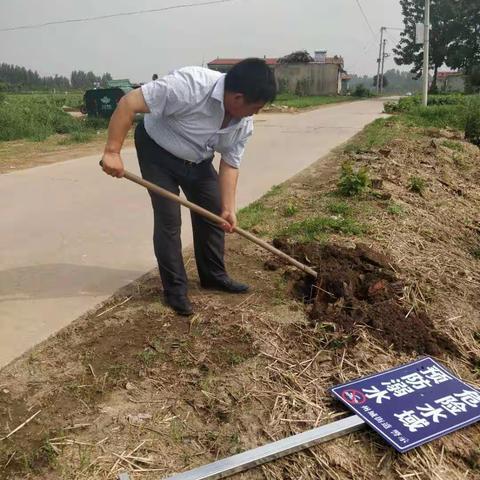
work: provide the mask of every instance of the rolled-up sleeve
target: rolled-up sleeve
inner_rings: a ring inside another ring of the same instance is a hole
[[[186,77],[177,71],[162,78],[145,84],[141,87],[144,99],[150,111],[153,115],[164,116],[172,115],[181,111],[181,109],[190,103],[192,92],[190,83]]]
[[[249,122],[240,135],[236,142],[221,151],[221,156],[224,161],[229,165],[234,168],[239,168],[241,163],[247,142],[249,138],[253,133],[253,123]]]

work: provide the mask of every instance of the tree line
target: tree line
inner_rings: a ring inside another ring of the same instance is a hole
[[[104,86],[112,77],[109,73],[105,73],[100,76],[96,75],[91,71],[87,72],[80,70],[71,72],[70,78],[61,75],[47,76],[42,76],[36,71],[12,64],[0,63],[0,84],[3,90],[10,91],[43,90],[53,90],[51,89],[63,90],[78,89],[83,90],[92,88],[97,84]]]
[[[386,93],[404,94],[408,92],[414,93],[421,91],[422,85],[421,81],[412,77],[412,73],[405,71],[401,71],[397,69],[391,69],[384,72],[383,91]],[[349,82],[350,90],[354,90],[356,86],[361,84],[372,89],[376,84],[376,75],[372,76],[365,75],[363,76],[352,75],[352,78]]]
[[[473,78],[477,76],[480,65],[480,0],[431,0],[430,52],[429,56],[430,66],[433,71],[432,90],[437,90],[437,72],[444,64],[449,68],[462,71]],[[415,42],[415,25],[424,21],[425,0],[400,0],[403,16],[404,29],[399,42],[394,51],[396,65],[413,65],[411,71],[417,79],[422,75],[423,63],[423,45]]]

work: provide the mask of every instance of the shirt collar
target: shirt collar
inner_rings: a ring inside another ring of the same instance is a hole
[[[225,80],[226,74],[223,74],[216,82],[212,92],[212,98],[213,98],[221,102],[223,108],[224,99],[225,87]]]

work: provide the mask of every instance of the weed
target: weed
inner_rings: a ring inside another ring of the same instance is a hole
[[[342,166],[342,170],[338,184],[338,188],[340,193],[345,196],[354,196],[364,192],[368,189],[370,182],[368,174],[368,170],[366,167],[362,167],[356,171],[354,170],[352,162],[345,162]]]
[[[473,97],[471,101],[468,104],[466,116],[465,121],[465,139],[475,145],[480,146],[480,99]]]
[[[458,142],[450,140],[444,140],[442,144],[444,146],[452,150],[454,150],[458,152],[463,152],[464,150],[464,148],[462,144]]]
[[[174,419],[173,419],[170,425],[170,436],[174,443],[180,444],[183,440],[184,433],[183,430],[183,426],[180,420],[176,418]]]
[[[295,215],[298,211],[298,207],[292,203],[289,203],[283,207],[283,209],[282,213],[284,217],[291,217]]]
[[[331,202],[327,204],[327,209],[331,214],[336,215],[340,215],[347,216],[351,214],[352,212],[352,208],[348,203],[341,201],[337,202]]]
[[[148,347],[149,348],[146,348],[142,351],[137,354],[138,357],[141,362],[146,366],[147,366],[151,365],[157,356],[157,352],[153,349]]]
[[[454,153],[452,157],[453,162],[456,167],[460,170],[468,170],[468,165],[466,164],[464,159],[463,156],[458,153]]]
[[[241,228],[250,229],[255,226],[264,221],[267,215],[271,210],[271,209],[266,208],[264,204],[260,201],[255,201],[246,207],[242,209],[238,212],[238,218],[239,224]]]
[[[270,188],[270,189],[264,196],[264,198],[272,197],[277,195],[282,192],[282,191],[284,187],[281,185],[275,185]]]
[[[476,247],[478,248],[474,248],[471,252],[472,255],[475,259],[480,260],[480,247]]]
[[[39,458],[40,456],[44,462],[49,465],[54,465],[57,457],[57,454],[50,442],[48,440],[44,442],[44,443],[40,448],[37,454]]]
[[[330,217],[313,217],[300,222],[297,222],[290,225],[281,233],[284,235],[294,235],[299,236],[307,241],[321,240],[322,234],[331,233],[341,233],[347,235],[361,235],[365,230],[365,228],[354,220],[350,219]]]
[[[409,178],[408,185],[408,189],[411,191],[420,195],[423,195],[424,192],[426,187],[426,183],[424,179],[421,178],[416,176],[413,176]]]
[[[93,138],[93,133],[88,131],[80,130],[70,134],[68,137],[62,139],[57,143],[60,145],[67,145],[77,143],[85,143],[89,141]]]
[[[361,133],[352,141],[347,144],[343,150],[347,153],[359,153],[368,151],[374,148],[379,148],[401,133],[399,121],[397,118],[388,118],[386,119],[378,119],[367,125]]]
[[[123,379],[128,376],[129,371],[129,367],[127,365],[121,364],[113,364],[109,366],[108,371],[108,376],[113,380],[118,380]]]
[[[227,354],[228,358],[228,362],[231,366],[235,366],[240,364],[244,362],[245,360],[245,358],[241,355],[234,352],[228,352]]]
[[[387,210],[387,212],[392,215],[401,215],[405,213],[404,208],[400,205],[394,202],[392,202],[388,205]]]

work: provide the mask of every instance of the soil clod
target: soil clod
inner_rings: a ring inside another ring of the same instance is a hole
[[[297,275],[292,286],[293,293],[307,304],[311,305],[309,315],[315,323],[330,323],[335,325],[338,330],[350,335],[357,326],[365,326],[387,346],[392,346],[398,351],[438,355],[444,350],[456,351],[451,342],[438,333],[426,312],[418,311],[403,304],[401,298],[403,283],[396,275],[387,256],[375,251],[366,245],[359,244],[353,249],[333,245],[307,244],[293,244],[276,238],[274,245],[303,262],[307,257],[315,266],[319,277],[315,280],[308,276]]]

